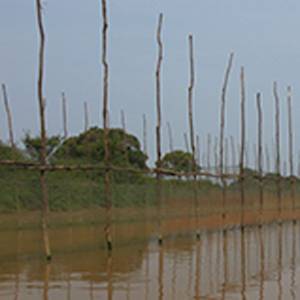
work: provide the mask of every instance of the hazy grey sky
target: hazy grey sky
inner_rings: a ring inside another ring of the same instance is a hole
[[[125,110],[128,130],[141,138],[142,114],[146,112],[148,119],[148,143],[151,157],[154,153],[155,95],[154,71],[157,49],[155,41],[155,32],[159,12],[163,12],[165,17],[163,31],[165,49],[163,65],[163,101],[164,149],[168,150],[165,122],[170,121],[173,129],[175,147],[183,147],[183,132],[188,130],[187,115],[188,54],[188,33],[194,34],[197,79],[194,100],[195,116],[195,127],[203,142],[207,132],[218,135],[220,92],[225,69],[230,51],[235,51],[234,65],[229,84],[226,135],[239,136],[239,71],[242,64],[246,69],[248,138],[251,143],[255,141],[256,127],[255,93],[261,91],[265,116],[265,141],[271,145],[273,134],[273,111],[272,82],[277,79],[281,98],[283,152],[286,146],[286,88],[289,83],[293,87],[295,128],[300,126],[299,114],[300,48],[298,33],[300,26],[300,2],[296,0],[231,0],[227,1],[213,0],[108,0],[110,26],[109,31],[110,93],[111,126],[117,126],[120,122],[120,108]],[[46,53],[46,68],[47,126],[49,134],[62,133],[60,92],[65,91],[68,101],[69,131],[74,135],[83,129],[83,102],[88,101],[92,124],[101,124],[101,108],[102,68],[100,64],[100,28],[101,24],[99,0],[49,0],[44,2],[44,13],[47,38]],[[7,84],[14,120],[14,127],[19,140],[27,129],[36,135],[39,131],[37,109],[36,85],[37,53],[38,46],[34,0],[0,0],[0,81]],[[6,120],[1,95],[0,110],[0,137],[7,140]],[[300,134],[296,131],[296,140]],[[297,150],[300,143],[296,141]]]

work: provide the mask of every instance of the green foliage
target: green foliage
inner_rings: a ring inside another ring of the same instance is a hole
[[[98,163],[103,163],[104,159],[104,130],[99,128],[95,127],[77,136],[68,138],[59,149],[54,156],[56,161],[73,162]],[[109,139],[110,161],[111,165],[126,167],[132,167],[138,169],[146,169],[147,167],[146,162],[148,157],[141,151],[140,142],[134,135],[127,134],[121,129],[109,129]]]
[[[0,142],[0,160],[15,160],[19,161],[24,160],[24,156],[20,149],[16,149],[18,148],[13,148]]]
[[[41,138],[39,137],[31,137],[29,133],[26,133],[25,137],[23,140],[24,146],[25,144],[26,151],[30,158],[34,160],[39,160],[40,158],[41,144]],[[54,151],[56,147],[58,147],[61,141],[61,140],[60,136],[53,136],[49,138],[48,137],[46,144],[46,151],[48,157],[53,151]]]
[[[187,172],[192,171],[193,167],[193,157],[191,153],[182,151],[180,150],[175,150],[175,151],[165,154],[162,160],[162,166],[163,168],[173,170],[179,172]],[[199,166],[196,166],[197,170],[199,170]]]

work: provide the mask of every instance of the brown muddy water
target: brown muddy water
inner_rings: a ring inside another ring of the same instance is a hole
[[[280,225],[276,223],[265,224],[261,227],[257,225],[247,225],[244,230],[237,226],[228,226],[226,230],[215,228],[201,230],[201,239],[198,241],[188,227],[182,228],[180,221],[165,224],[165,229],[169,226],[179,229],[167,233],[162,247],[158,246],[155,236],[155,222],[146,220],[120,222],[113,227],[115,247],[111,255],[107,254],[104,245],[102,224],[69,226],[52,228],[50,237],[54,254],[54,258],[51,264],[44,263],[41,233],[39,229],[1,229],[0,234],[0,299],[8,300],[69,299],[79,300],[86,299],[130,299],[134,300],[173,299],[300,299],[300,223],[285,221]]]

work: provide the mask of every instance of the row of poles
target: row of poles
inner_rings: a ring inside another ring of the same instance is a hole
[[[161,216],[162,190],[162,183],[163,175],[182,176],[182,172],[162,169],[161,130],[162,125],[161,100],[161,70],[164,56],[164,50],[162,38],[163,20],[163,14],[159,15],[156,38],[158,51],[155,74],[156,84],[156,110],[157,114],[156,131],[156,168],[145,171],[140,171],[127,168],[120,168],[111,165],[109,138],[109,64],[107,59],[108,39],[108,29],[109,25],[106,0],[101,0],[102,16],[102,53],[101,60],[103,71],[103,109],[102,113],[104,136],[104,166],[92,165],[73,166],[53,165],[48,165],[46,146],[47,141],[45,113],[44,79],[45,34],[41,0],[36,0],[36,12],[39,36],[39,56],[37,89],[39,109],[41,146],[39,163],[7,161],[1,161],[1,165],[10,165],[22,167],[26,169],[34,169],[40,171],[40,183],[42,194],[43,207],[42,214],[42,225],[45,250],[47,261],[52,258],[48,232],[48,223],[49,205],[46,175],[47,171],[68,170],[87,170],[100,169],[104,171],[104,181],[106,216],[105,237],[108,251],[112,251],[112,235],[111,231],[112,211],[112,198],[111,175],[112,171],[123,169],[129,172],[145,172],[156,175],[159,216]],[[188,91],[189,144],[186,134],[186,146],[190,145],[192,157],[192,170],[186,176],[194,179],[195,214],[197,219],[199,215],[199,209],[197,193],[197,180],[200,175],[220,179],[223,187],[222,199],[224,207],[223,217],[226,217],[225,209],[226,203],[226,178],[238,178],[241,185],[241,196],[242,210],[244,206],[245,155],[246,149],[245,77],[243,66],[240,73],[241,101],[241,125],[239,157],[239,174],[228,174],[225,163],[226,159],[225,119],[226,103],[226,93],[233,63],[234,53],[230,54],[224,77],[221,95],[219,155],[215,149],[215,157],[219,156],[217,173],[199,171],[197,165],[196,152],[199,156],[199,137],[195,138],[193,116],[193,99],[195,83],[194,48],[193,35],[188,35],[189,47],[189,61],[190,77]],[[275,126],[276,160],[277,191],[278,199],[281,199],[281,192],[280,183],[281,179],[280,134],[280,117],[279,100],[276,81],[273,87],[275,102]],[[258,174],[260,185],[263,186],[263,155],[262,151],[263,135],[263,124],[261,102],[261,96],[259,92],[256,96],[258,116],[258,129],[257,154]],[[295,182],[293,162],[293,142],[291,96],[291,89],[289,86],[288,91],[289,160],[291,183]],[[12,146],[15,145],[13,136],[11,114],[9,108],[5,84],[2,87],[9,124],[9,133]],[[64,129],[64,139],[68,134],[67,129],[66,96],[62,94]],[[146,116],[143,115],[144,152],[147,152],[146,131]],[[161,231],[161,217],[159,217],[158,232],[158,242],[162,245],[163,239]],[[88,112],[87,105],[85,102],[85,127],[88,128]],[[168,122],[168,130],[170,141],[170,148],[173,148],[171,140],[171,127]],[[240,224],[244,224],[243,217]],[[197,239],[200,235],[197,230]],[[121,119],[125,119],[124,115]]]

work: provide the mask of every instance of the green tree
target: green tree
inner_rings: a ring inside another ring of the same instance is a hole
[[[60,161],[60,160],[72,162],[99,163],[103,163],[104,159],[104,134],[103,129],[94,127],[78,136],[71,137],[66,140],[58,150],[54,156],[56,160]],[[121,129],[109,129],[109,136],[110,163],[116,166],[131,167],[139,169],[147,169],[146,160],[147,162],[147,156],[142,152],[139,140],[133,135],[126,133]]]
[[[31,137],[29,133],[28,132],[23,140],[24,146],[25,144],[26,151],[30,158],[34,160],[39,160],[40,156],[41,146],[41,141],[40,137]],[[53,136],[49,138],[48,138],[46,142],[46,148],[47,156],[50,156],[60,144],[61,142],[61,137],[59,136]]]
[[[183,150],[175,150],[164,155],[164,156],[162,160],[162,166],[163,168],[173,170],[179,172],[187,172],[192,171],[193,167],[193,157],[191,153],[182,151]],[[199,166],[197,164],[196,166],[197,170],[199,170]]]
[[[13,148],[1,142],[0,143],[0,160],[14,160],[21,161],[25,159],[24,155],[21,150],[17,149],[18,148]]]

